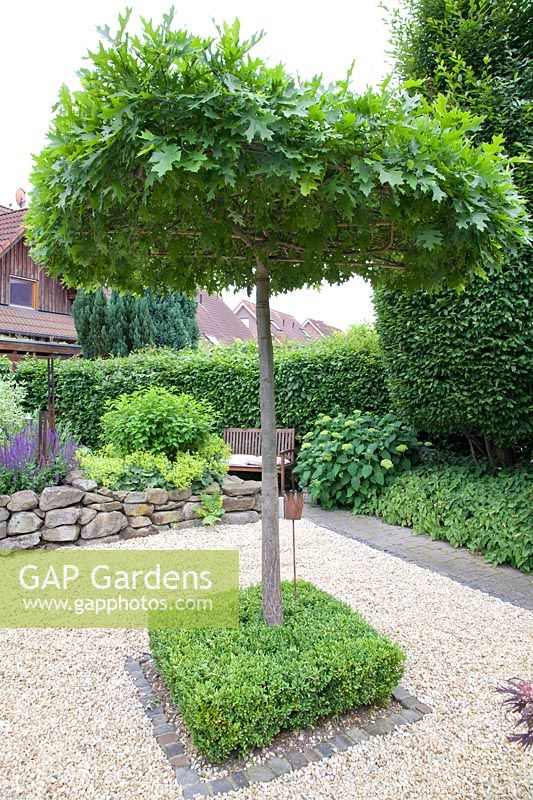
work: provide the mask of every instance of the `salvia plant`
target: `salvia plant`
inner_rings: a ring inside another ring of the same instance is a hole
[[[533,681],[529,681],[517,678],[513,678],[508,680],[505,684],[497,688],[498,693],[506,695],[503,704],[504,708],[519,715],[515,725],[515,731],[507,736],[508,740],[520,744],[525,750],[533,746]]]
[[[11,434],[6,434],[0,444],[0,491],[9,493],[23,489],[41,490],[44,486],[57,484],[77,462],[76,453],[78,446],[72,437],[50,430],[46,431],[45,440],[40,448],[38,426],[31,421],[21,431]]]

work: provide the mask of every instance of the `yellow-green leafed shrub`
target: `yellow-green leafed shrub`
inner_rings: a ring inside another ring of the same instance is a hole
[[[215,435],[210,435],[203,446],[199,449],[198,453],[205,461],[208,468],[221,476],[227,472],[228,468],[229,459],[231,455],[231,449],[229,445],[225,443],[223,439]]]
[[[227,463],[215,456],[215,445],[213,442],[211,454],[207,457],[202,454],[177,453],[175,459],[171,460],[164,455],[139,451],[121,457],[109,446],[96,453],[91,453],[83,450],[79,452],[80,467],[87,476],[99,484],[115,490],[134,490],[157,486],[163,488],[187,489],[191,487],[196,491],[208,485],[214,480],[218,480],[227,469]],[[220,440],[224,447],[218,446],[221,455],[226,452],[224,443]]]

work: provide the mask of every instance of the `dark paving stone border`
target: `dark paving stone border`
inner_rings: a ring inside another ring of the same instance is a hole
[[[400,713],[382,713],[371,723],[366,723],[360,727],[351,727],[317,743],[314,747],[296,748],[287,748],[283,757],[275,756],[268,758],[264,764],[253,764],[246,769],[233,772],[227,776],[204,780],[192,767],[174,727],[169,721],[145,674],[147,666],[154,670],[155,666],[150,655],[146,654],[140,659],[126,658],[125,668],[138,690],[140,702],[152,724],[156,740],[168,759],[183,793],[184,800],[191,800],[196,797],[207,797],[226,794],[254,783],[271,781],[282,775],[304,768],[310,763],[331,757],[337,752],[342,752],[375,736],[388,734],[401,726],[419,721],[433,710],[420,701],[400,684],[393,692],[393,698],[403,707]]]
[[[493,565],[485,561],[481,555],[462,547],[455,547],[444,540],[431,540],[426,534],[416,534],[409,528],[387,524],[375,517],[353,515],[350,511],[336,509],[330,510],[307,504],[304,508],[304,518],[336,533],[437,573],[468,587],[473,588],[522,608],[533,611],[533,577],[508,565]]]

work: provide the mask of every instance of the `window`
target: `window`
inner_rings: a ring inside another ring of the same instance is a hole
[[[250,322],[249,318],[243,317],[239,319],[241,320],[241,321],[246,327],[250,328]]]
[[[38,286],[36,281],[11,276],[10,279],[10,305],[36,309],[37,308]]]

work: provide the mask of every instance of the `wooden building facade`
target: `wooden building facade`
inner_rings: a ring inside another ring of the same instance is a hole
[[[44,269],[32,260],[25,239],[24,210],[12,211],[0,206],[0,354],[8,356],[15,363],[28,353],[40,356],[72,357],[80,352],[72,315],[72,301],[75,294],[47,274]]]

